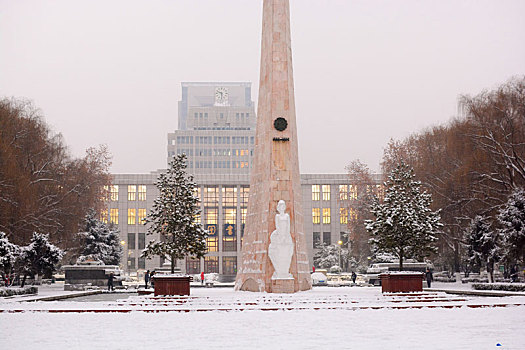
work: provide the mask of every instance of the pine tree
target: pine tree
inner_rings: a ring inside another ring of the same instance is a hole
[[[473,269],[474,271],[478,270],[484,263],[490,275],[492,282],[493,278],[493,273],[494,263],[499,260],[499,237],[498,232],[492,229],[491,225],[485,217],[478,215],[473,219],[469,228],[466,233],[466,239],[468,247],[468,258],[469,264]]]
[[[23,263],[24,281],[21,286],[23,286],[27,274],[45,276],[50,276],[55,269],[57,264],[59,263],[64,253],[61,249],[49,242],[49,235],[34,232],[31,241],[29,245],[21,249],[21,259]]]
[[[174,273],[175,264],[177,260],[190,256],[197,258],[203,257],[206,251],[206,241],[207,233],[200,224],[194,219],[200,214],[199,201],[194,195],[194,189],[196,185],[193,181],[193,176],[186,175],[186,154],[177,155],[170,163],[167,172],[160,175],[156,183],[160,193],[155,200],[151,211],[147,216],[145,222],[152,224],[148,229],[148,234],[159,233],[162,241],[150,241],[142,254],[143,257],[161,256],[159,257],[171,259],[171,272]]]
[[[10,242],[4,232],[0,232],[0,275],[4,281],[8,280],[12,281],[12,278],[7,278],[13,274],[16,260],[20,252],[20,247],[17,245]]]
[[[390,173],[388,180],[385,184],[385,197],[382,204],[375,200],[371,207],[371,211],[376,220],[365,220],[366,227],[371,235],[370,242],[375,253],[391,253],[399,259],[400,271],[402,271],[404,260],[410,258],[421,259],[430,253],[438,251],[434,245],[438,231],[442,226],[439,213],[431,211],[430,206],[432,199],[431,195],[425,191],[421,193],[421,183],[415,180],[415,176],[412,168],[402,162]]]
[[[349,253],[348,249],[344,248],[340,248],[335,245],[325,245],[323,244],[314,256],[313,261],[315,267],[328,269],[334,266],[339,266],[339,253],[341,253],[341,262],[344,266],[349,260]],[[341,251],[338,250],[341,249]]]
[[[107,265],[119,265],[123,253],[123,249],[120,243],[119,232],[112,224],[108,225],[97,218],[97,214],[95,210],[90,210],[85,218],[84,232],[78,233],[83,242],[83,249],[77,262],[82,262],[88,260],[100,261]]]
[[[504,243],[504,254],[505,261],[511,264],[520,262],[525,263],[525,189],[517,189],[510,195],[506,204],[501,210],[498,216],[498,220],[502,228],[500,230]]]

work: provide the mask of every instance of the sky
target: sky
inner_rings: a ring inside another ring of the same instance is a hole
[[[181,97],[181,81],[252,81],[252,95],[256,103],[259,76],[262,0],[0,0],[0,96],[31,100],[54,131],[62,134],[74,157],[81,157],[88,147],[106,144],[113,156],[112,173],[145,173],[166,167],[167,133],[177,128],[177,103]],[[352,160],[359,159],[378,172],[384,148],[391,138],[400,139],[431,126],[445,123],[456,115],[459,95],[474,95],[501,85],[513,77],[525,75],[525,0],[495,0],[388,1],[375,0],[291,0],[291,26],[300,165],[301,173],[341,173]]]

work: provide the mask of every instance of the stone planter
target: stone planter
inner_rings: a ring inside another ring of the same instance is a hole
[[[391,272],[389,273],[384,273],[380,274],[382,289],[383,293],[410,292],[421,292],[423,289],[423,284],[424,274],[420,272]]]
[[[163,295],[190,295],[190,283],[193,277],[189,276],[178,276],[168,275],[164,276],[160,275],[159,276],[155,275],[153,278],[154,286],[154,296]]]

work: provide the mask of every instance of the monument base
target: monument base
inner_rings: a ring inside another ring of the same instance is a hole
[[[274,293],[294,293],[294,282],[295,282],[293,278],[289,279],[272,279],[271,282],[271,292]]]

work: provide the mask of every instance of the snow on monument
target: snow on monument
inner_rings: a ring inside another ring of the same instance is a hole
[[[261,60],[257,126],[254,162],[250,180],[250,193],[242,251],[242,259],[238,272],[235,286],[236,290],[288,293],[311,289],[311,281],[303,225],[302,200],[298,159],[298,150],[291,51],[289,0],[264,0],[263,9]]]

